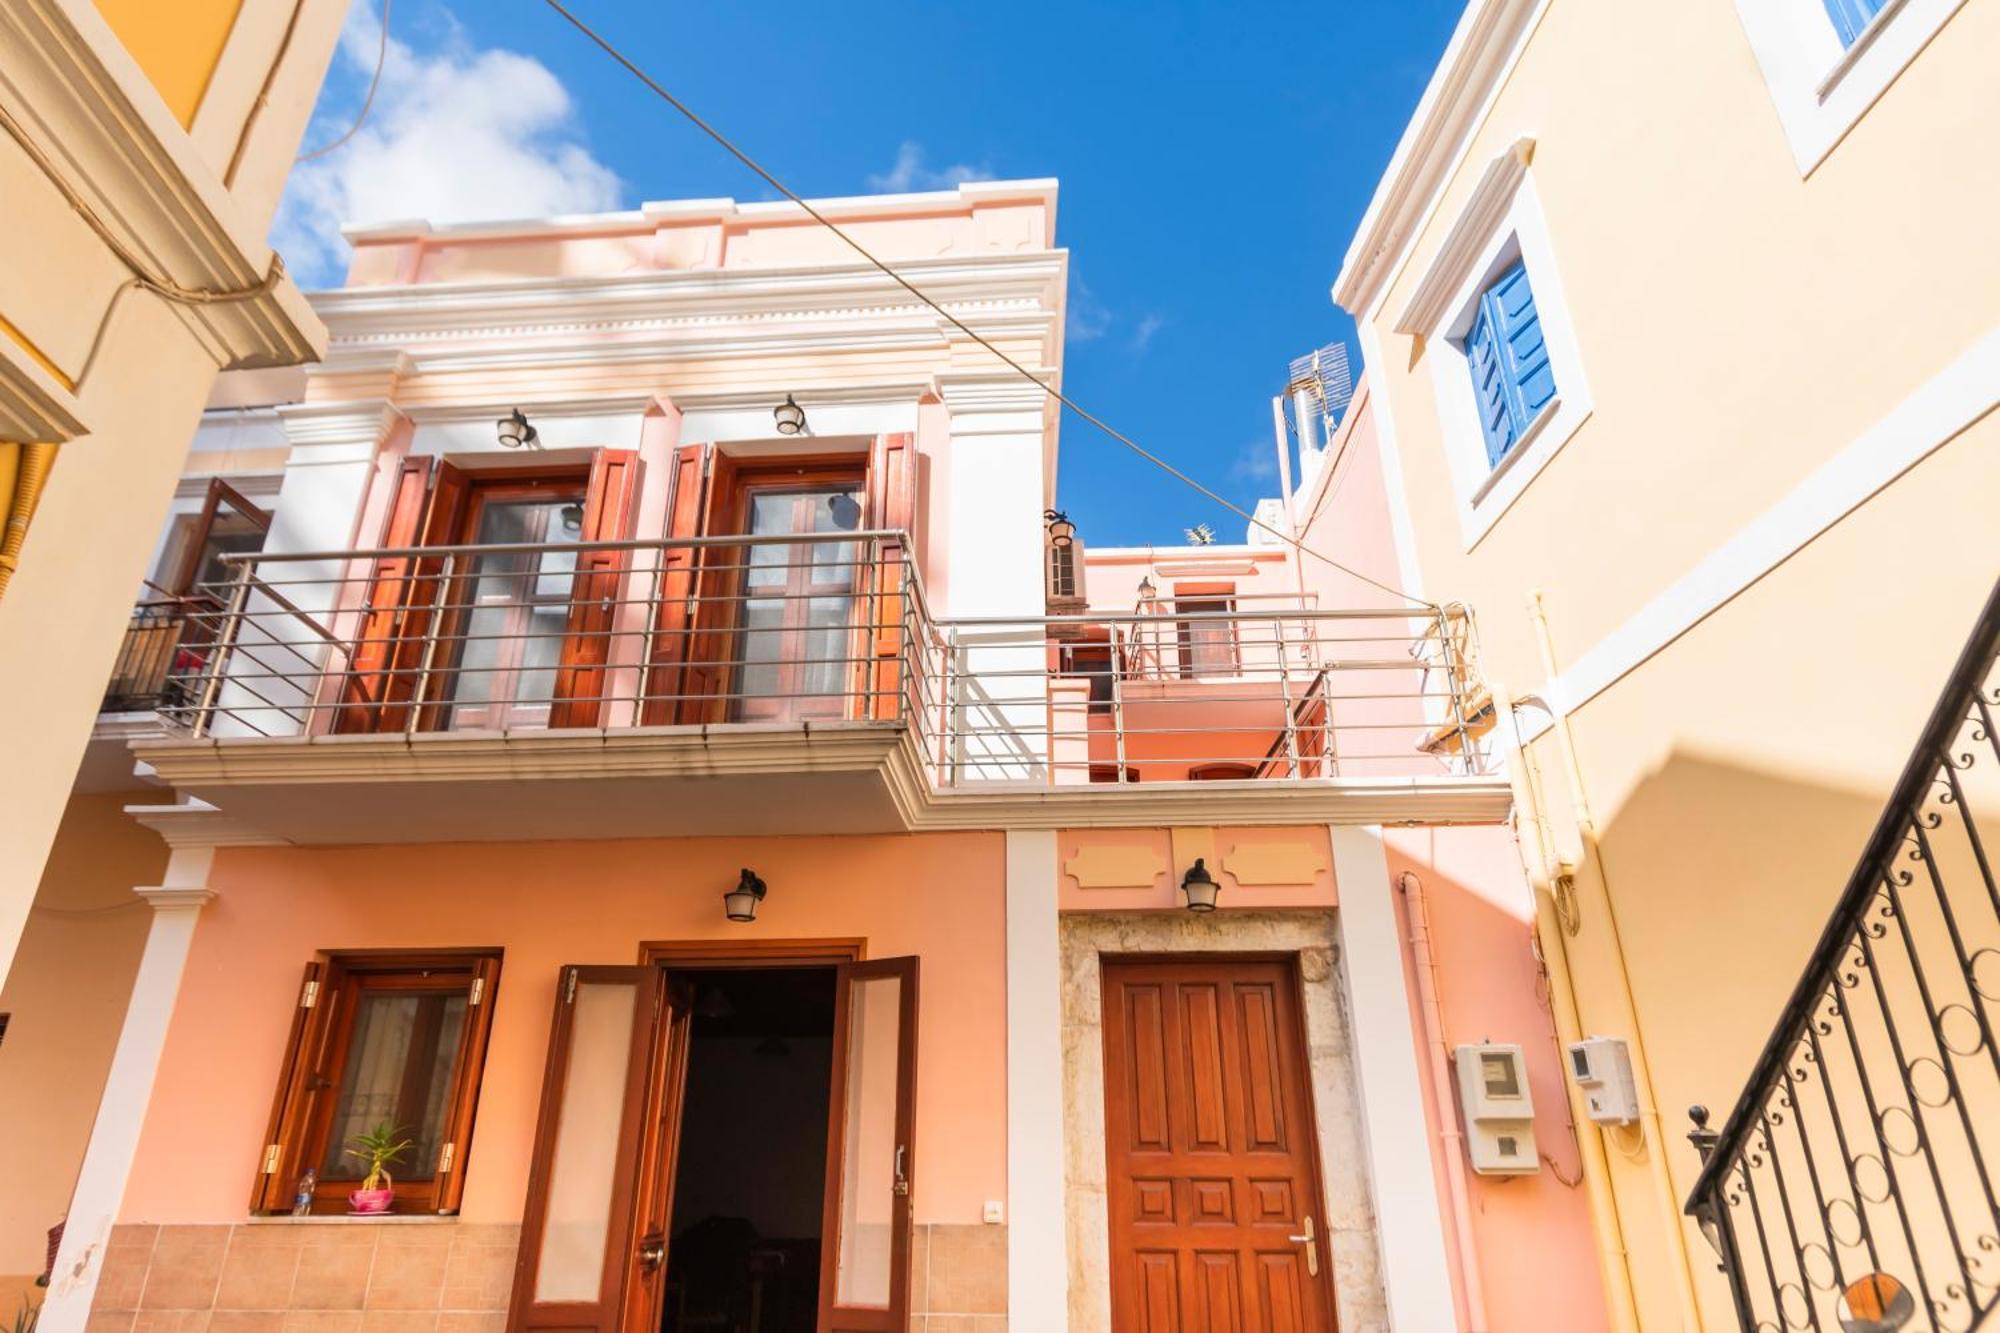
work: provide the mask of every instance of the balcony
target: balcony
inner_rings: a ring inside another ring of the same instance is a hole
[[[1159,822],[1177,809],[1258,822],[1501,818],[1508,800],[1475,735],[1461,621],[1426,613],[1318,609],[1298,602],[1198,613],[936,618],[903,532],[857,532],[649,541],[417,547],[227,558],[231,577],[204,587],[189,633],[205,650],[180,654],[160,693],[168,738],[133,747],[164,781],[290,841],[339,842],[547,836],[631,836],[689,831],[789,832]]]

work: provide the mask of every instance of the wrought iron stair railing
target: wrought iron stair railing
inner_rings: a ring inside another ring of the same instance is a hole
[[[2000,589],[1996,586],[1741,1096],[1720,1131],[1709,1129],[1704,1108],[1691,1110],[1704,1165],[1686,1207],[1721,1257],[1739,1320],[1744,1330],[1879,1333],[1900,1329],[1974,1330],[2000,1325],[2000,908],[1994,870],[2000,834]]]

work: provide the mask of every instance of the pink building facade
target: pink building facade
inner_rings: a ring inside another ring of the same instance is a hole
[[[1462,613],[1395,600],[1350,571],[1394,583],[1387,507],[1372,443],[1302,483],[1302,544],[1090,550],[1058,512],[1054,404],[790,206],[698,201],[526,225],[358,230],[348,285],[314,298],[332,345],[299,385],[237,380],[205,424],[87,775],[166,845],[127,1013],[104,1067],[51,1278],[43,1329],[607,1330],[1596,1329],[1604,1315],[1500,765],[1481,731],[1476,639]],[[1050,181],[818,205],[937,301],[1051,383],[1060,379],[1066,268]],[[364,1139],[386,1134],[393,1198],[370,1194]],[[1365,385],[1333,443],[1373,431]]]

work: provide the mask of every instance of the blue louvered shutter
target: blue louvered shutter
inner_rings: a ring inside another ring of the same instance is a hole
[[[1487,295],[1498,329],[1504,384],[1517,439],[1554,397],[1556,388],[1535,300],[1524,263],[1518,261],[1489,288]]]
[[[1497,330],[1483,301],[1464,343],[1489,462],[1496,463],[1506,452],[1516,435],[1506,392]]]
[[[1886,0],[1823,0],[1824,7],[1836,30],[1844,47],[1851,47],[1862,32],[1886,4]]]

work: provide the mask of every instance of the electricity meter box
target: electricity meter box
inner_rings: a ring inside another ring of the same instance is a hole
[[[1468,1157],[1475,1173],[1494,1175],[1531,1174],[1539,1170],[1539,1154],[1533,1134],[1533,1106],[1522,1047],[1511,1044],[1482,1043],[1455,1047],[1454,1056]]]
[[[1638,1101],[1628,1046],[1623,1039],[1608,1037],[1590,1037],[1567,1045],[1571,1076],[1585,1095],[1586,1113],[1593,1123],[1627,1125],[1639,1120]]]

